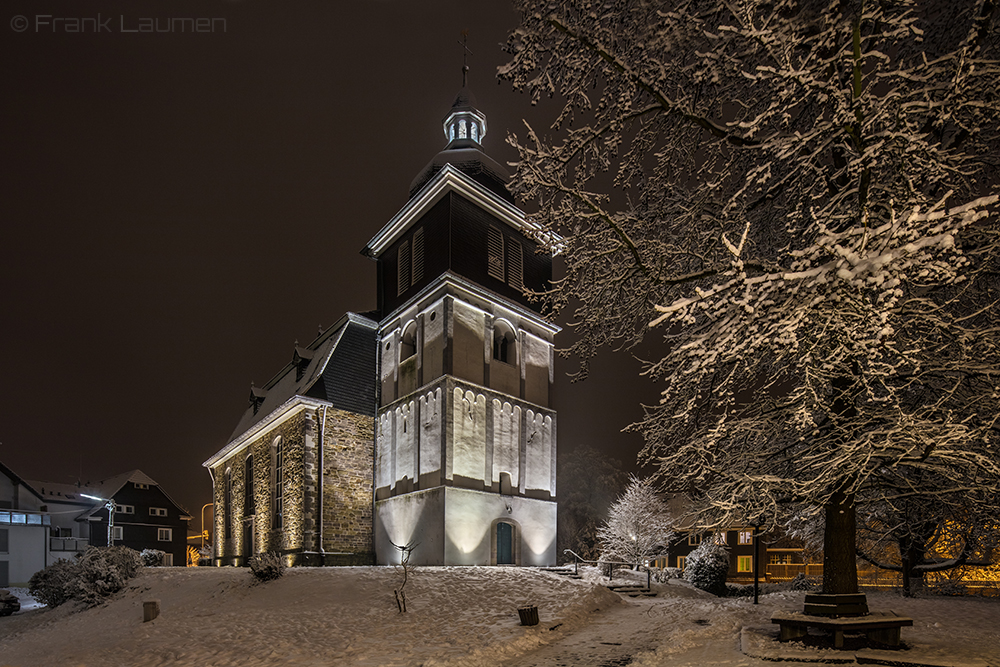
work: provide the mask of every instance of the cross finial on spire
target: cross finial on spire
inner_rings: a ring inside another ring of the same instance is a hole
[[[467,63],[467,57],[472,54],[471,50],[467,47],[468,29],[463,29],[461,33],[464,38],[459,43],[463,45],[463,66],[462,70],[463,74],[463,88],[467,88],[467,77],[469,70]]]

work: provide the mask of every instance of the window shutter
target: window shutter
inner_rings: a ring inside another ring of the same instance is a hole
[[[508,259],[507,274],[508,284],[513,288],[520,291],[524,289],[523,270],[523,249],[520,243],[516,239],[508,238],[507,249],[507,261]]]
[[[397,295],[401,295],[410,287],[411,269],[411,259],[409,241],[403,241],[400,246],[398,251],[397,274],[397,289],[398,287]]]
[[[503,236],[499,229],[491,226],[488,231],[488,275],[501,281],[504,281],[503,242]]]
[[[412,241],[412,277],[411,284],[415,284],[422,280],[424,273],[424,237],[423,228],[415,230]]]

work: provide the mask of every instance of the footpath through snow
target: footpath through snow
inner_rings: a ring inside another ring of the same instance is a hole
[[[398,614],[392,592],[402,578],[392,567],[289,569],[281,580],[253,585],[248,570],[229,568],[158,568],[146,570],[126,591],[100,607],[82,611],[67,604],[54,610],[33,609],[0,620],[0,667],[70,666],[77,667],[189,666],[319,666],[533,667],[571,665],[661,667],[687,665],[775,665],[769,660],[794,658],[784,666],[836,659],[854,662],[855,654],[778,645],[768,619],[774,611],[801,609],[801,592],[765,595],[756,607],[747,599],[718,599],[677,581],[655,586],[658,598],[624,598],[605,589],[594,572],[579,581],[528,568],[417,568],[406,587],[409,613]],[[903,629],[903,640],[910,648],[890,656],[903,664],[1000,667],[1000,600],[937,598],[910,600],[887,594],[871,594],[871,606],[914,617],[914,627]],[[520,627],[517,606],[537,604],[541,623],[534,627]],[[159,598],[162,615],[151,623],[142,623],[142,602]]]

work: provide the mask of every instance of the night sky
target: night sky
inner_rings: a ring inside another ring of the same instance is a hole
[[[468,29],[470,86],[489,122],[485,151],[503,164],[517,157],[505,141],[508,130],[523,133],[522,117],[543,128],[556,114],[556,103],[536,107],[495,78],[506,36],[518,20],[507,2],[368,0],[355,2],[59,1],[7,0],[0,22],[2,214],[0,365],[0,460],[24,478],[58,482],[95,481],[138,467],[195,516],[211,498],[210,478],[201,463],[224,446],[246,406],[251,380],[261,387],[290,360],[296,339],[304,345],[348,310],[360,312],[376,308],[374,263],[359,253],[366,243],[406,202],[410,181],[445,144],[441,123],[461,87],[462,29]],[[564,377],[576,364],[560,359],[555,390],[560,459],[586,442],[632,464],[642,441],[619,430],[642,415],[638,400],[655,401],[655,391],[628,355],[609,353],[595,364],[590,380],[572,386]],[[136,33],[146,18],[225,18],[212,34]],[[75,34],[68,19],[99,18]]]

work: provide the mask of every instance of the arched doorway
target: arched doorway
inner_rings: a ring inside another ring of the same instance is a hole
[[[513,527],[510,523],[500,522],[496,524],[496,565],[515,564],[513,542],[513,536],[514,532]]]

